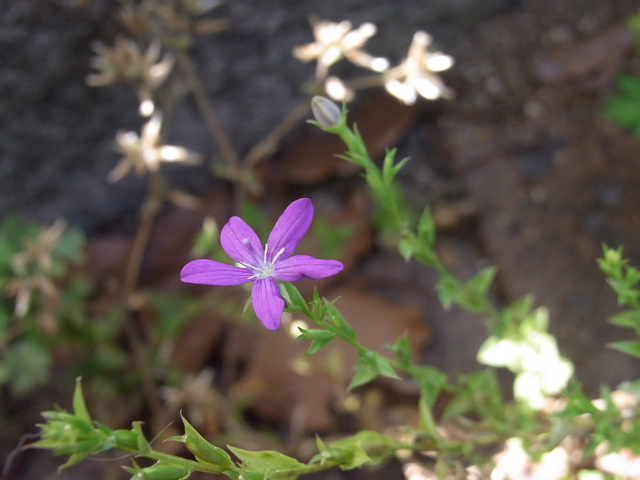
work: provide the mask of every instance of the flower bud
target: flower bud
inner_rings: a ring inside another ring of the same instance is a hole
[[[342,113],[338,106],[328,98],[321,96],[314,96],[311,101],[311,108],[315,119],[320,126],[328,129],[337,127],[342,119]]]

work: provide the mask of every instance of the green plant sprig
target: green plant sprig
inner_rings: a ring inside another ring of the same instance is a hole
[[[363,168],[365,178],[377,203],[391,215],[399,236],[398,249],[407,262],[412,258],[424,265],[435,269],[440,275],[437,286],[440,299],[445,308],[449,308],[454,304],[474,313],[485,314],[490,318],[493,324],[499,323],[500,313],[489,299],[487,294],[496,273],[495,267],[488,267],[481,270],[467,282],[463,282],[454,276],[440,259],[434,248],[436,235],[435,230],[435,222],[429,208],[425,208],[415,222],[412,213],[403,207],[401,191],[395,181],[396,176],[409,159],[395,161],[397,150],[387,150],[381,167],[377,166],[368,153],[363,139],[356,126],[349,127],[347,123],[347,111],[344,105],[341,111],[335,104],[325,97],[313,97],[312,106],[316,121],[311,122],[326,132],[338,135],[347,146],[347,152],[340,157]]]
[[[133,467],[124,467],[132,475],[132,480],[179,480],[188,478],[194,472],[223,474],[234,480],[270,479],[292,480],[303,474],[339,467],[344,470],[356,468],[366,464],[377,465],[400,450],[416,450],[434,446],[425,444],[399,442],[390,436],[371,431],[361,431],[354,435],[335,441],[326,443],[317,437],[318,453],[306,464],[277,451],[249,451],[233,447],[228,448],[241,461],[237,464],[226,451],[210,443],[183,417],[185,433],[167,440],[182,442],[193,455],[195,460],[188,459],[154,450],[143,434],[142,422],[134,422],[130,430],[121,429],[115,430],[92,420],[83,397],[81,385],[78,378],[73,399],[73,413],[60,410],[42,413],[47,423],[39,425],[42,431],[40,440],[28,446],[51,450],[57,455],[69,455],[69,459],[60,468],[70,467],[90,456],[114,449],[132,453],[136,456],[156,460],[154,465],[141,468],[134,460]]]

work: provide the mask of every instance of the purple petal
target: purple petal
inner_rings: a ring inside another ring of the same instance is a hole
[[[215,285],[237,285],[249,282],[249,277],[253,276],[253,272],[249,269],[234,266],[211,260],[202,259],[189,262],[183,268],[180,275],[183,282],[189,283]]]
[[[244,264],[248,264],[256,266],[260,264],[264,255],[264,251],[261,243],[255,231],[239,217],[233,216],[222,229],[220,237],[221,244],[226,253],[235,261]]]
[[[280,294],[278,285],[276,281],[272,276],[264,279],[256,279],[253,284],[252,291],[252,299],[254,310],[257,316],[266,328],[272,330],[278,329],[280,325],[285,303]]]
[[[278,220],[271,233],[267,242],[268,248],[268,260],[273,262],[273,258],[284,248],[284,253],[278,258],[282,259],[290,257],[298,245],[302,238],[307,232],[312,222],[314,213],[314,208],[310,199],[306,198],[302,198],[293,202],[287,207]]]
[[[276,278],[285,281],[297,281],[304,277],[315,279],[322,279],[336,274],[344,269],[344,265],[340,262],[336,260],[329,260],[319,259],[305,255],[296,255],[276,263],[276,270],[275,274]]]

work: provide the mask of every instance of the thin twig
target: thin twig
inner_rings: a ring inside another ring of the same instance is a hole
[[[282,138],[298,124],[300,120],[305,117],[310,108],[310,98],[306,98],[296,106],[265,138],[255,145],[254,145],[243,159],[241,164],[243,169],[247,170],[251,169],[262,160],[268,157],[276,151]]]
[[[127,266],[122,289],[125,302],[128,301],[129,297],[136,289],[144,256],[152,231],[156,216],[162,205],[164,198],[165,185],[159,173],[151,174],[149,182],[149,192],[140,212],[141,216],[140,223],[134,239]]]
[[[165,187],[162,177],[158,172],[153,172],[149,178],[149,191],[146,199],[140,211],[140,224],[135,236],[126,269],[122,290],[123,303],[128,308],[124,324],[127,340],[133,351],[134,360],[140,373],[142,390],[147,403],[154,416],[161,412],[162,407],[156,387],[153,381],[153,373],[146,354],[145,342],[140,338],[133,320],[132,313],[129,308],[129,302],[138,285],[141,267],[150,238],[157,214],[161,207],[164,199]]]
[[[239,158],[225,129],[215,112],[208,98],[200,77],[190,57],[183,50],[178,50],[177,55],[178,60],[186,76],[188,85],[199,109],[210,131],[216,142],[222,156],[230,169],[232,174],[237,174],[239,167]]]
[[[126,318],[124,324],[127,341],[132,348],[135,362],[140,374],[141,384],[143,394],[149,408],[154,418],[159,416],[163,408],[158,391],[153,380],[153,373],[146,354],[145,342],[140,337],[137,331],[130,312]]]
[[[388,71],[383,74],[370,75],[344,81],[345,87],[355,90],[360,90],[384,85],[388,80],[401,78],[403,74],[402,70],[396,68]]]

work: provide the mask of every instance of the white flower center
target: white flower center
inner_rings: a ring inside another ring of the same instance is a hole
[[[243,263],[242,265],[254,271],[254,276],[249,278],[250,280],[256,278],[264,279],[275,275],[276,267],[278,260],[284,252],[286,248],[282,247],[270,262],[268,259],[269,244],[265,244],[265,248],[263,258],[261,259],[256,255],[254,255],[255,259],[255,264]],[[251,249],[249,240],[246,239],[242,242]]]

